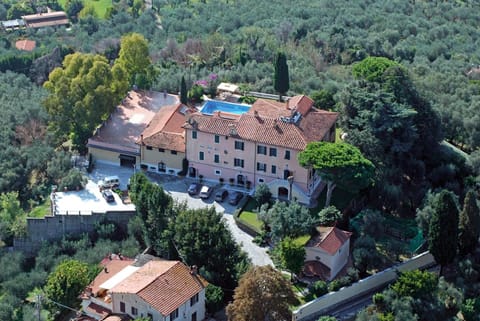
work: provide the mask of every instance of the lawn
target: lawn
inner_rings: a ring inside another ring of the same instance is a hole
[[[112,1],[110,0],[83,0],[84,5],[91,5],[94,7],[95,11],[97,14],[98,18],[103,19],[108,8],[112,7]],[[69,0],[58,0],[59,4],[64,8],[65,8],[66,2]]]
[[[50,215],[50,198],[46,198],[48,199],[43,203],[35,207],[28,213],[28,217],[42,218],[47,215]]]
[[[257,214],[253,211],[257,209],[257,204],[255,200],[251,198],[250,198],[243,210],[240,214],[238,219],[254,229],[259,233],[262,231],[263,223],[257,218]]]

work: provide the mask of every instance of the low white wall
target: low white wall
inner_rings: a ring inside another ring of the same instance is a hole
[[[342,303],[349,301],[368,292],[376,288],[380,288],[394,281],[398,276],[398,272],[404,272],[412,270],[425,268],[435,264],[433,256],[427,251],[407,261],[393,267],[361,280],[349,286],[327,294],[303,305],[293,312],[292,321],[304,321],[311,320],[316,318]]]

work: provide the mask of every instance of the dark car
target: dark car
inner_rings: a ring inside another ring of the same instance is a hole
[[[205,185],[201,188],[199,195],[200,198],[203,199],[208,199],[212,193],[213,191],[213,187],[212,187]]]
[[[192,183],[189,187],[187,191],[189,195],[194,196],[192,195],[197,195],[199,193],[202,186],[201,184],[197,183]]]
[[[228,191],[224,189],[219,189],[215,194],[215,201],[219,202],[223,202],[224,200],[228,195]]]
[[[113,193],[110,189],[106,189],[102,191],[102,195],[106,201],[110,203],[110,202],[114,202],[115,201]]]
[[[228,197],[229,198],[228,203],[232,205],[237,205],[242,198],[243,196],[242,192],[234,191],[230,193]]]

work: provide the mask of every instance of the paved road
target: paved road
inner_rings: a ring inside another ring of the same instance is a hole
[[[161,184],[166,191],[175,199],[181,201],[186,200],[190,208],[202,208],[206,206],[214,206],[219,213],[222,213],[225,220],[232,233],[232,235],[236,241],[248,255],[251,259],[253,264],[258,265],[274,265],[267,253],[267,248],[261,247],[251,241],[254,239],[251,236],[239,229],[235,222],[232,215],[236,208],[230,205],[226,202],[222,203],[213,202],[213,194],[210,199],[205,201],[197,197],[190,197],[186,192],[189,185],[193,180],[186,178],[182,178],[168,175],[148,174],[148,177],[153,181]],[[100,163],[95,165],[95,169],[90,176],[93,181],[97,182],[106,176],[115,175],[119,176],[122,190],[126,188],[126,182],[133,173],[133,169],[122,167],[106,165]],[[212,183],[211,186],[216,185]]]

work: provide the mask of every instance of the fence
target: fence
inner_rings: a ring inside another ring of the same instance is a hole
[[[342,288],[336,292],[332,292],[325,295],[305,304],[293,312],[292,321],[304,321],[315,320],[320,316],[325,314],[342,304],[348,303],[370,291],[383,288],[397,279],[399,272],[404,272],[419,269],[425,269],[435,264],[433,256],[427,251],[409,260],[392,267],[367,278],[361,280],[347,287]]]

